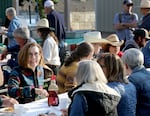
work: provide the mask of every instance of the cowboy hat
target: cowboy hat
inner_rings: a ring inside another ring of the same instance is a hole
[[[87,32],[82,36],[84,36],[84,40],[85,42],[96,43],[108,43],[108,41],[107,40],[102,38],[101,33],[102,32],[96,31],[90,31],[92,32]]]
[[[119,39],[117,35],[116,34],[113,34],[109,35],[106,39],[108,40],[108,44],[112,45],[113,46],[120,46],[125,42],[123,40],[119,41]]]
[[[55,31],[55,29],[51,27],[49,27],[49,23],[47,19],[45,18],[43,18],[39,20],[36,25],[36,29],[43,28],[47,28],[51,30],[51,31]]]
[[[150,8],[150,0],[141,0],[140,5],[139,7],[142,8]]]

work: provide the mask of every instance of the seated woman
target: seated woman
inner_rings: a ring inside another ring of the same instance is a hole
[[[78,62],[82,60],[88,60],[86,59],[91,60],[93,57],[94,49],[92,45],[93,44],[91,44],[87,42],[82,42],[84,43],[79,44],[76,49],[72,52],[71,56],[68,57],[64,63],[64,64],[60,69],[57,76],[57,82],[59,89],[58,93],[63,93],[68,91],[76,86],[75,76],[76,70],[77,72]]]
[[[21,103],[25,103],[33,101],[41,97],[41,96],[44,97],[48,96],[48,92],[44,89],[43,90],[44,83],[44,79],[46,75],[44,75],[44,66],[45,68],[42,50],[39,44],[35,43],[28,43],[19,51],[18,56],[18,62],[19,66],[15,67],[12,71],[9,77],[8,84],[8,92],[9,96],[14,98],[18,100],[20,104]],[[49,68],[47,67],[46,67],[47,69]],[[49,71],[51,71],[50,68]]]
[[[117,108],[118,114],[118,116],[135,116],[136,112],[136,89],[134,85],[128,81],[127,77],[125,77],[125,69],[122,61],[119,56],[118,56],[114,54],[106,53],[102,53],[99,57],[97,61],[99,63],[103,70],[108,81],[108,85],[114,89],[121,95],[121,99],[119,103]]]
[[[37,22],[37,32],[39,36],[42,40],[42,46],[44,58],[44,61],[47,66],[52,69],[55,75],[57,75],[57,72],[61,63],[60,60],[59,54],[58,41],[57,37],[56,37],[54,32],[55,30],[54,28],[50,27],[49,26],[48,20],[45,18],[42,19]]]
[[[95,61],[89,60],[86,60],[79,62],[79,64],[76,75],[77,87],[72,90],[68,93],[69,96],[72,100],[71,104],[69,107],[68,115],[71,116],[117,116],[117,106],[119,102],[120,98],[120,96],[114,89],[110,88],[107,84],[107,80],[101,68],[97,62]]]
[[[112,34],[110,35],[106,38],[108,41],[108,42],[103,44],[102,47],[103,52],[105,53],[110,52],[108,53],[116,54],[120,57],[124,54],[120,51],[120,47],[123,45],[124,41],[119,41],[119,39],[117,35],[116,34]]]

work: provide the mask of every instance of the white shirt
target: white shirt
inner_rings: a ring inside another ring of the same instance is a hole
[[[43,52],[45,64],[56,65],[60,66],[58,65],[60,65],[60,61],[59,52],[58,46],[55,40],[50,36],[49,35],[45,41],[44,40],[43,48]]]

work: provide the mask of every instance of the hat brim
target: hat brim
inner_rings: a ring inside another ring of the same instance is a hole
[[[119,46],[123,45],[124,41],[122,40],[118,42],[110,42],[109,40],[109,44],[113,46]]]
[[[103,38],[99,39],[98,41],[98,39],[96,40],[92,39],[94,40],[90,39],[92,40],[84,40],[85,42],[94,43],[108,43],[109,41]]]
[[[150,7],[145,7],[147,6],[143,7],[145,6],[135,6],[133,7],[142,8],[150,8]]]
[[[46,28],[50,30],[50,31],[54,31],[56,30],[52,27],[48,27],[40,26],[36,26],[35,30],[36,28],[36,30],[42,28]]]

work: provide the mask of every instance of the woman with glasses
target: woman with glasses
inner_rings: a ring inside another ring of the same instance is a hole
[[[9,77],[8,84],[8,92],[9,96],[14,98],[20,102],[18,103],[25,103],[33,101],[41,97],[45,97],[48,96],[48,92],[44,89],[43,88],[44,84],[44,80],[45,76],[44,69],[45,67],[50,72],[51,70],[47,67],[44,65],[43,56],[42,50],[39,44],[35,43],[28,43],[30,44],[26,44],[19,52],[18,57],[18,62],[19,66],[15,67],[12,71]]]

